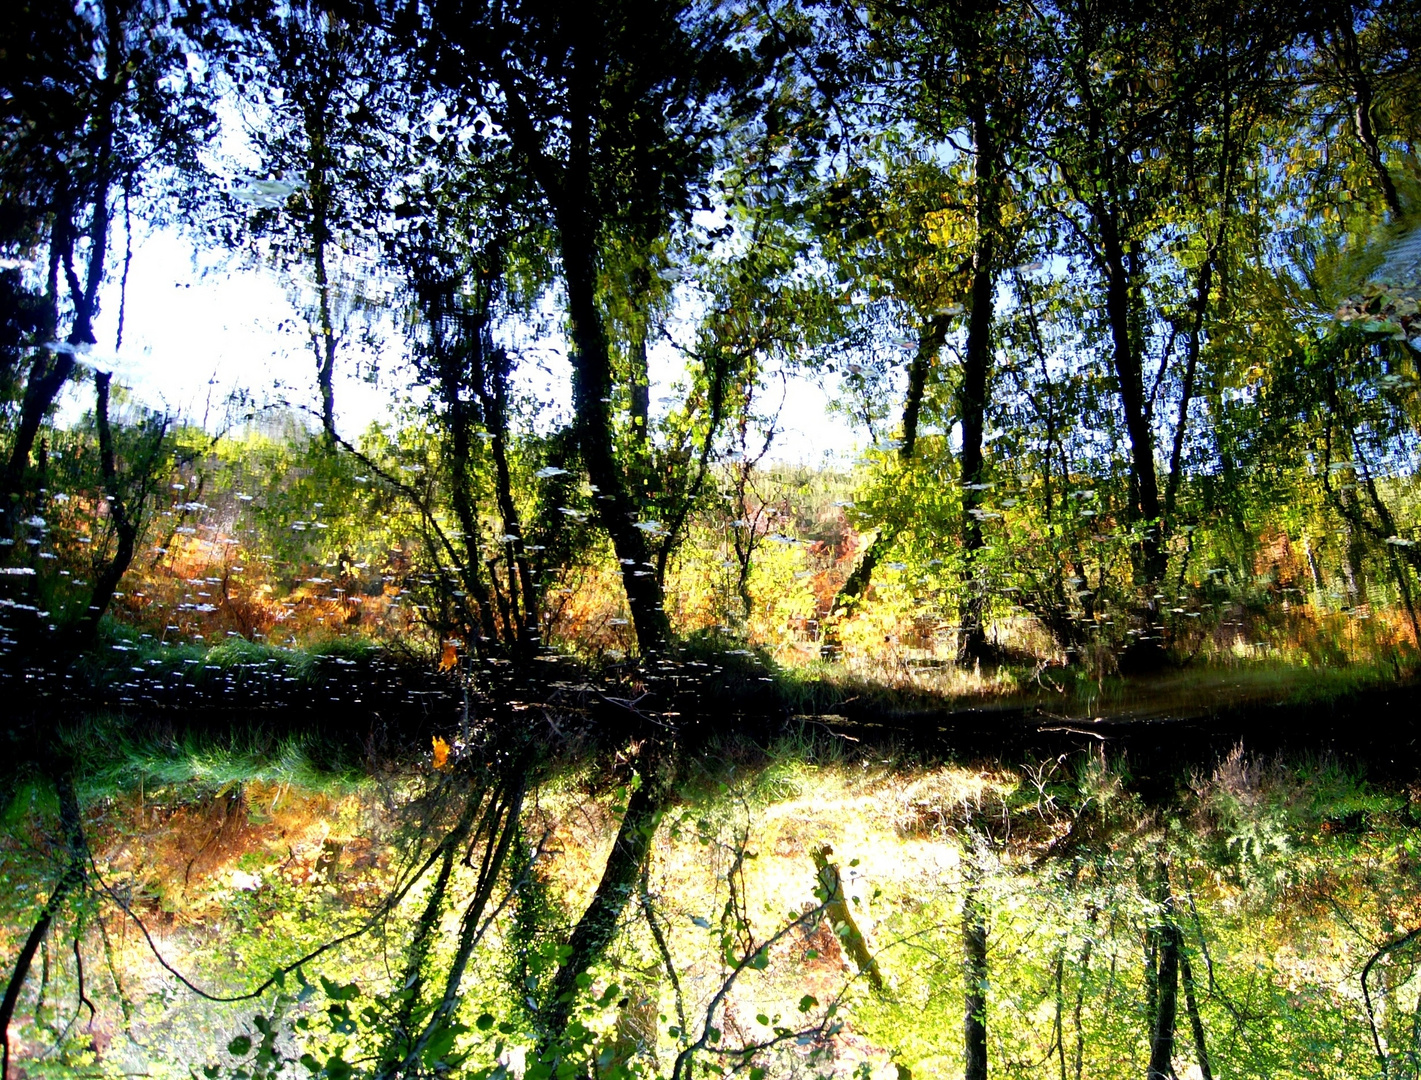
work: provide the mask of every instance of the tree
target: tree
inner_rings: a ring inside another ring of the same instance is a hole
[[[8,256],[30,268],[7,276],[6,378],[20,395],[6,439],[4,473],[0,478],[0,536],[10,542],[1,558],[15,563],[30,546],[17,544],[19,526],[45,530],[38,499],[46,485],[48,465],[43,428],[60,392],[75,376],[93,374],[102,514],[95,527],[112,532],[113,547],[96,545],[96,567],[87,604],[62,631],[37,614],[22,655],[44,654],[62,667],[75,646],[87,644],[133,556],[167,420],[157,420],[147,448],[131,460],[134,475],[124,479],[110,411],[111,360],[88,358],[98,344],[95,329],[102,288],[116,268],[120,270],[114,352],[122,349],[124,292],[131,249],[133,204],[154,208],[165,201],[192,204],[183,183],[197,171],[196,152],[213,125],[205,91],[188,62],[195,48],[189,11],[137,0],[109,0],[102,4],[62,8],[29,4],[8,7],[4,37],[8,45],[0,169],[7,208],[0,237]],[[118,216],[122,216],[127,247],[117,268],[111,248]],[[56,651],[49,636],[60,631],[66,643]],[[14,380],[19,366],[25,368],[22,391]]]
[[[314,360],[320,421],[329,447],[336,442],[334,379],[338,355],[349,348],[354,312],[380,298],[378,235],[389,213],[385,198],[394,165],[406,160],[405,147],[421,133],[410,121],[422,108],[418,88],[397,73],[410,70],[382,25],[340,5],[294,4],[279,11],[265,3],[238,4],[230,14],[232,38],[212,58],[244,106],[246,152],[256,157],[256,175],[245,177],[232,192],[246,220],[220,222],[228,247],[245,242],[292,279],[290,285],[307,321],[306,333]]]
[[[1272,64],[1295,33],[1290,16],[1265,4],[1219,11],[1215,20],[1197,20],[1153,9],[1061,4],[1056,47],[1063,76],[1045,152],[1068,204],[1059,214],[1075,249],[1099,277],[1103,311],[1101,330],[1129,443],[1128,517],[1136,542],[1137,576],[1148,618],[1154,620],[1168,557],[1167,540],[1184,464],[1182,457],[1201,358],[1217,306],[1215,278],[1226,255],[1238,193],[1264,111],[1273,95]],[[1158,458],[1163,389],[1173,388],[1177,417],[1166,430],[1170,453],[1162,482]],[[1135,654],[1157,656],[1159,647],[1146,645]],[[1153,380],[1146,377],[1147,360],[1157,367]],[[1190,257],[1171,260],[1171,253],[1182,248]],[[1202,197],[1180,200],[1181,190]]]
[[[987,488],[984,448],[994,350],[994,316],[999,276],[1019,253],[1011,235],[1020,236],[1020,203],[1028,198],[1024,139],[1032,128],[1031,104],[1043,75],[1034,7],[972,4],[952,6],[884,7],[875,28],[886,57],[903,64],[915,77],[908,113],[927,139],[948,144],[964,159],[958,187],[932,225],[945,249],[963,249],[961,297],[954,306],[965,312],[965,336],[956,406],[962,432],[959,471],[964,588],[959,610],[959,652],[964,659],[979,659],[987,652],[984,621],[987,598],[979,564],[984,550],[982,494]],[[933,355],[941,323],[926,322],[910,376],[903,428],[916,427],[923,357]]]

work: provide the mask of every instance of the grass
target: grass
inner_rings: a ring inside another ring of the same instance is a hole
[[[278,784],[339,797],[369,783],[368,764],[352,756],[344,745],[308,735],[277,736],[251,725],[215,732],[201,727],[180,732],[149,725],[135,727],[127,717],[103,712],[56,726],[52,731],[56,753],[72,762],[77,794],[84,805],[121,796],[146,787],[186,787],[209,792],[247,783]],[[47,792],[48,782],[40,783],[31,768],[9,774],[4,785],[5,819],[18,819],[36,797],[36,784]]]
[[[985,669],[944,667],[915,670],[858,662],[818,661],[792,668],[765,667],[773,673],[778,707],[791,714],[822,715],[852,706],[854,713],[884,716],[984,708],[1036,710],[1074,718],[1127,719],[1201,715],[1222,707],[1259,704],[1306,705],[1335,700],[1366,690],[1408,682],[1417,676],[1417,657],[1398,653],[1335,666],[1320,666],[1301,659],[1272,656],[1253,659],[1225,657],[1203,659],[1146,676],[1091,675],[1086,669],[1006,664]]]

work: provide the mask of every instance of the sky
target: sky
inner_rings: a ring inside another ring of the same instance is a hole
[[[273,269],[240,264],[219,253],[196,252],[190,240],[172,230],[136,231],[124,311],[122,348],[114,353],[119,308],[117,280],[105,287],[91,364],[112,371],[140,402],[216,431],[248,410],[226,404],[237,394],[260,405],[316,406],[314,359],[293,298],[294,282],[283,282]],[[811,380],[796,377],[787,384],[773,459],[819,465],[827,455],[846,461],[864,439],[843,416],[830,412],[828,389]],[[365,366],[347,349],[338,367],[335,391],[338,427],[344,437],[353,438],[375,421],[394,421],[397,404],[409,398],[410,380],[401,371],[403,347],[389,324],[378,346],[378,382],[360,377]],[[570,414],[570,368],[560,341],[528,342],[521,370],[525,389]],[[652,353],[653,400],[666,398],[682,371],[675,351],[664,343]],[[90,406],[88,391],[80,384],[71,391],[63,410],[73,417]],[[781,390],[774,386],[765,396],[777,402]]]

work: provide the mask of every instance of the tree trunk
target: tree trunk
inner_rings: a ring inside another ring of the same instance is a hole
[[[1153,438],[1143,380],[1143,363],[1135,330],[1135,283],[1128,267],[1126,253],[1119,234],[1119,224],[1113,210],[1098,203],[1097,215],[1107,275],[1106,307],[1111,333],[1113,366],[1130,442],[1132,483],[1135,503],[1131,508],[1135,522],[1144,525],[1140,562],[1144,584],[1151,593],[1164,574],[1160,528],[1161,507]]]
[[[922,403],[932,365],[945,343],[950,321],[948,317],[939,315],[929,318],[919,329],[917,347],[909,371],[902,416],[902,435],[898,451],[900,466],[907,467],[914,458]],[[830,609],[830,615],[840,611],[848,611],[867,594],[876,567],[896,539],[898,529],[885,523],[879,530],[836,595]],[[837,653],[839,641],[832,620],[820,653],[827,658]]]
[[[494,348],[490,340],[485,339],[476,348],[481,361],[476,384],[488,428],[492,438],[490,448],[495,467],[495,500],[499,509],[503,531],[505,551],[508,562],[508,593],[514,621],[512,644],[516,652],[525,657],[536,649],[538,597],[524,545],[523,528],[513,497],[511,474],[507,459],[507,354],[500,348]]]
[[[30,456],[45,416],[74,370],[75,362],[71,353],[61,353],[49,359],[41,353],[32,361],[21,404],[19,420],[0,492],[0,514],[4,515],[4,523],[0,535],[7,539],[14,539],[14,523],[23,516],[21,498],[26,489],[25,476],[30,464]]]
[[[1180,933],[1173,916],[1173,899],[1170,890],[1167,865],[1162,860],[1157,863],[1157,900],[1161,906],[1159,921],[1150,931],[1155,940],[1157,961],[1152,982],[1154,1003],[1151,1017],[1150,1052],[1147,1080],[1168,1080],[1174,1074],[1172,1065],[1178,1000]]]
[[[649,854],[659,821],[672,793],[674,770],[665,749],[648,741],[634,765],[641,785],[631,794],[602,877],[592,899],[567,942],[568,953],[554,977],[539,1021],[539,1054],[558,1056],[579,989],[578,979],[594,965],[611,942],[628,899],[636,889],[643,865]]]
[[[116,539],[115,551],[109,561],[96,573],[88,608],[75,627],[75,650],[92,643],[100,619],[109,606],[119,583],[132,561],[141,524],[141,513],[152,483],[157,451],[166,433],[166,419],[157,430],[149,460],[144,464],[137,495],[131,506],[120,491],[115,449],[109,414],[111,373],[99,372],[95,374],[96,394],[95,417],[106,500]]]
[[[646,534],[638,528],[637,511],[615,458],[610,400],[612,388],[611,359],[604,321],[596,302],[595,226],[589,209],[582,206],[563,206],[557,215],[571,326],[574,404],[580,447],[595,494],[594,501],[600,521],[608,533],[621,566],[623,582],[639,646],[644,655],[659,653],[670,638],[670,629]]]
[[[629,357],[630,418],[633,441],[639,452],[646,455],[649,443],[650,382],[648,359],[648,338],[650,331],[650,314],[647,309],[649,293],[649,272],[644,266],[636,268],[630,298],[632,324]]]
[[[1186,1008],[1194,1041],[1196,1058],[1200,1070],[1201,1080],[1213,1080],[1205,1033],[1194,990],[1193,974],[1186,954],[1181,945],[1179,952],[1179,963],[1185,997]]]
[[[979,563],[984,545],[980,508],[984,479],[984,435],[991,361],[999,191],[997,149],[984,106],[973,108],[971,118],[976,146],[977,178],[976,236],[969,301],[968,330],[959,398],[962,428],[960,468],[964,592],[959,610],[961,629],[958,648],[962,659],[982,659],[987,651],[984,622],[986,598]]]
[[[842,940],[845,949],[853,959],[860,972],[866,974],[876,990],[882,991],[884,987],[881,968],[869,949],[867,941],[854,916],[850,904],[843,891],[842,876],[837,864],[829,861],[833,848],[826,844],[815,848],[812,855],[825,896],[825,910],[835,934]]]
[[[446,892],[454,867],[454,860],[473,827],[476,815],[483,802],[484,790],[477,788],[465,796],[464,806],[456,823],[440,844],[439,868],[427,894],[424,908],[409,937],[402,987],[403,997],[395,1011],[390,1035],[393,1041],[413,1042],[414,1035],[411,1029],[412,1017],[418,1004],[424,980],[426,961],[447,899]],[[499,793],[495,790],[491,802],[496,800]]]
[[[71,777],[66,769],[56,779],[61,825],[69,858],[68,864],[21,948],[0,1005],[0,1078],[9,1078],[10,1050],[9,1029],[21,990],[36,952],[46,936],[60,907],[71,894],[84,886],[87,880],[88,850],[83,832],[82,821]]]
[[[316,330],[312,335],[312,346],[316,362],[318,387],[321,400],[321,421],[327,446],[333,449],[336,444],[334,409],[333,377],[337,347],[326,253],[333,238],[330,220],[332,193],[330,179],[332,165],[327,128],[327,110],[331,105],[324,95],[318,92],[304,102],[303,119],[310,157],[307,173],[307,197],[311,211],[310,236],[318,305]],[[337,61],[324,49],[320,49],[322,62],[332,64]]]
[[[988,1073],[986,1014],[988,989],[987,940],[985,916],[975,878],[969,882],[962,909],[962,935],[964,954],[965,1012],[964,1019],[964,1080],[986,1080]]]
[[[525,752],[498,790],[493,792],[475,838],[482,836],[484,843],[475,892],[465,907],[457,934],[449,970],[445,976],[443,993],[426,1018],[420,1034],[412,1039],[402,1059],[386,1061],[374,1072],[377,1078],[412,1075],[430,1040],[441,1030],[445,1030],[462,999],[460,987],[474,950],[493,919],[484,917],[512,844],[521,831],[519,822],[531,764],[531,753]],[[472,850],[465,860],[471,865]]]
[[[1333,31],[1334,47],[1339,69],[1353,98],[1353,120],[1356,135],[1381,194],[1391,220],[1395,222],[1401,218],[1402,209],[1397,189],[1383,159],[1382,151],[1371,115],[1374,102],[1374,92],[1371,79],[1362,66],[1353,20],[1355,16],[1352,3],[1342,5],[1341,17]]]
[[[950,321],[947,316],[939,315],[928,319],[919,330],[917,346],[910,368],[902,416],[902,438],[899,450],[900,460],[905,463],[910,462],[914,455],[919,426],[921,407],[932,365],[940,353],[945,343]]]

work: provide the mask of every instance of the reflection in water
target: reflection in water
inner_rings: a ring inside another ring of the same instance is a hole
[[[31,784],[12,808],[4,858],[6,955],[34,946],[28,978],[8,996],[14,1075],[277,1075],[701,1075],[1020,1076],[1417,1076],[1421,943],[1414,792],[1372,785],[1336,763],[1257,761],[1238,751],[1147,804],[1122,765],[1085,752],[1017,769],[914,766],[841,759],[822,743],[802,742],[760,756],[742,748],[681,762],[645,750],[633,769],[553,766],[526,753],[499,758],[457,746],[438,768],[300,787],[272,778],[220,784],[128,777],[105,788],[78,776]]]

